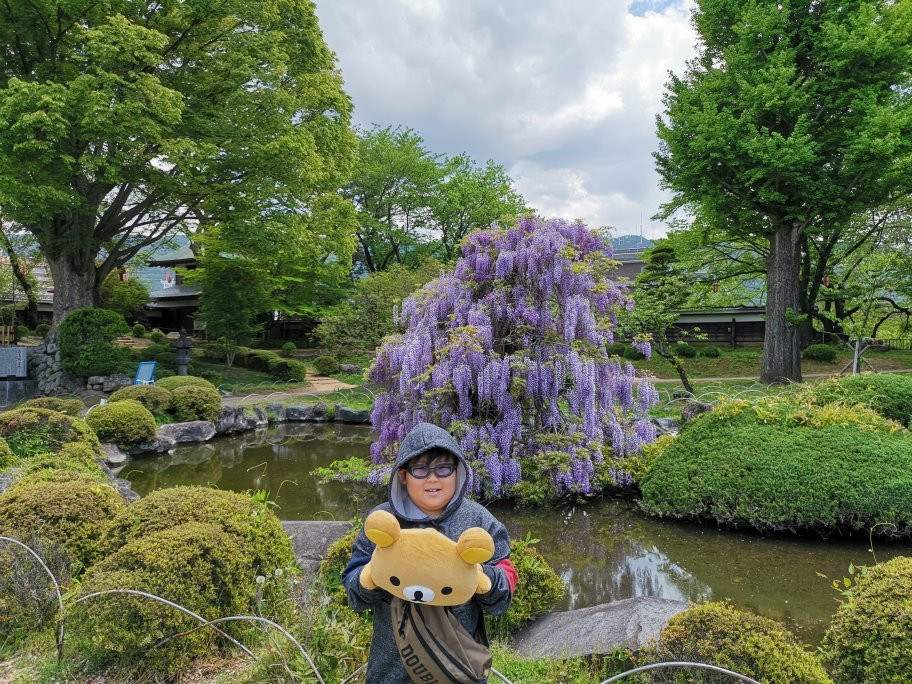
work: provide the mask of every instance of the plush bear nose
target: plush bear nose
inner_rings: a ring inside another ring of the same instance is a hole
[[[430,588],[420,585],[411,585],[404,588],[403,592],[405,599],[418,603],[424,603],[432,601],[435,597],[435,592]]]

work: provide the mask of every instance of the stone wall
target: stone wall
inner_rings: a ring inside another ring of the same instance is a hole
[[[28,360],[29,377],[35,380],[39,395],[50,395],[83,390],[85,385],[61,369],[61,356],[57,331],[51,331],[42,343],[32,349]]]

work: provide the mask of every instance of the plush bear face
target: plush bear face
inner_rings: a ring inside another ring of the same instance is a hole
[[[365,520],[365,535],[377,545],[370,562],[362,569],[360,583],[367,588],[381,587],[391,594],[407,601],[442,606],[455,606],[466,602],[476,593],[484,593],[490,590],[490,581],[478,565],[493,557],[494,543],[490,535],[482,528],[468,528],[456,543],[432,528],[401,529],[396,517],[385,511],[375,511]]]

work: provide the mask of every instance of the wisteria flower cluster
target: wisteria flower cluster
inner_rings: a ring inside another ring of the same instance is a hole
[[[572,492],[588,493],[596,487],[595,471],[605,457],[605,445],[617,457],[631,455],[656,437],[647,413],[658,397],[652,384],[635,378],[633,367],[606,353],[606,346],[613,343],[618,311],[633,306],[625,288],[610,280],[611,248],[583,224],[527,217],[510,229],[496,228],[475,233],[466,240],[453,273],[443,274],[406,300],[395,316],[402,333],[386,338],[370,370],[370,380],[381,388],[371,416],[376,439],[370,450],[374,464],[389,467],[401,440],[418,421],[434,422],[450,430],[465,451],[472,467],[472,489],[476,495],[501,496],[528,475],[546,473],[557,494]]]

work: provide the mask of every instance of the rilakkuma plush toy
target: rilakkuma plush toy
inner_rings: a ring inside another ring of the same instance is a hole
[[[401,529],[398,519],[387,511],[379,510],[371,513],[365,521],[365,535],[377,545],[370,560],[363,568],[360,575],[360,584],[367,589],[382,588],[394,596],[410,602],[439,606],[454,606],[463,604],[475,594],[483,594],[490,590],[491,582],[479,565],[491,558],[495,549],[493,539],[488,532],[478,527],[466,529],[456,543],[432,528]]]

